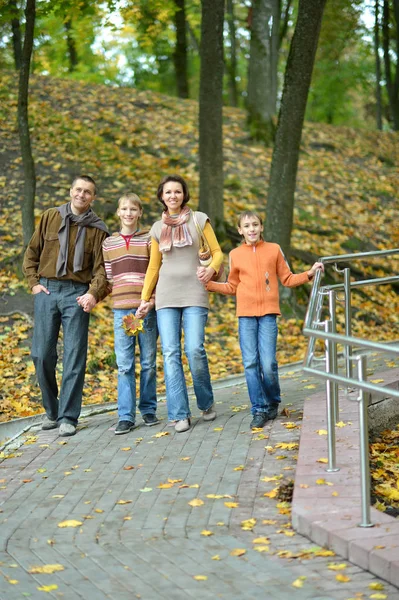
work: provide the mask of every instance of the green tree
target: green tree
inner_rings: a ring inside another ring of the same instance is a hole
[[[382,34],[383,38],[383,47],[386,87],[389,101],[390,115],[392,126],[395,131],[399,131],[399,0],[383,0]]]
[[[26,0],[25,15],[25,30],[19,75],[18,102],[18,111],[17,115],[19,136],[24,176],[24,200],[22,206],[22,216],[23,236],[24,246],[27,245],[34,231],[34,208],[36,184],[35,168],[32,151],[29,127],[28,106],[28,96],[30,69],[33,45],[36,11],[36,0]]]
[[[267,217],[265,229],[267,239],[279,243],[287,256],[289,255],[293,219],[294,199],[301,137],[308,94],[326,0],[299,0],[297,20],[285,71],[284,85],[272,159],[267,205]]]
[[[207,213],[214,227],[220,235],[223,231],[223,152],[222,129],[223,79],[224,66],[223,59],[223,40],[224,0],[202,0],[200,89],[199,98],[199,157],[200,191],[199,209]]]

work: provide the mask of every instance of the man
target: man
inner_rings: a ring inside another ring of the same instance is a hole
[[[59,436],[70,436],[75,434],[81,408],[87,353],[89,314],[96,304],[107,295],[107,285],[102,252],[102,243],[109,234],[106,226],[92,210],[91,206],[96,196],[96,184],[91,177],[83,175],[74,179],[70,192],[70,202],[44,212],[26,250],[23,263],[23,269],[33,293],[35,321],[32,345],[32,356],[46,414],[41,428],[47,430],[59,427]],[[61,324],[63,331],[63,374],[59,398],[56,378],[57,344]]]

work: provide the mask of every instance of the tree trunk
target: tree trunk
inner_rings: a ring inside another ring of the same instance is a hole
[[[214,228],[219,234],[223,234],[223,149],[222,126],[222,108],[223,74],[224,70],[223,57],[224,0],[202,0],[201,45],[200,87],[199,94],[199,164],[200,186],[199,209],[208,214]]]
[[[70,15],[65,15],[64,26],[66,34],[66,38],[68,57],[68,70],[70,74],[75,71],[78,64],[78,57],[77,53],[75,40],[72,33],[72,20]]]
[[[380,46],[379,33],[379,26],[380,28],[379,19],[379,0],[375,0],[375,13],[374,36],[374,50],[375,54],[376,76],[376,121],[377,129],[382,130],[382,110],[381,87],[381,65],[379,53]]]
[[[21,64],[22,47],[21,44],[21,33],[19,17],[19,11],[17,5],[16,0],[10,0],[9,4],[12,16],[11,21],[12,36],[13,50],[15,69],[17,71],[19,71]]]
[[[288,258],[293,219],[294,198],[301,137],[308,94],[318,41],[324,8],[327,0],[299,0],[298,16],[294,34],[291,44],[285,72],[284,85],[272,161],[267,206],[266,239],[279,243]]]
[[[396,45],[395,50],[397,58],[397,62],[395,66],[395,77],[392,77],[392,73],[390,39],[390,11],[389,0],[384,0],[383,5],[383,18],[382,23],[383,45],[384,60],[386,85],[389,101],[390,113],[393,129],[399,131],[399,0],[393,0],[394,12],[396,23]]]
[[[173,56],[176,77],[177,93],[178,97],[183,98],[189,98],[189,89],[187,67],[187,48],[186,25],[185,4],[185,0],[175,0],[176,7],[177,9],[174,16],[176,35],[176,44]]]
[[[253,0],[251,24],[250,57],[248,71],[248,82],[247,99],[248,121],[251,137],[269,144],[273,141],[274,131],[272,118],[276,114],[277,84],[278,38],[280,15],[280,0]]]
[[[233,0],[227,0],[226,7],[226,17],[228,25],[230,48],[230,59],[227,70],[228,72],[228,84],[230,105],[236,107],[238,104],[237,77],[236,33],[235,19],[234,14],[234,7]]]
[[[20,143],[24,175],[24,200],[22,206],[22,215],[23,237],[24,244],[26,247],[34,231],[34,207],[36,183],[35,168],[32,154],[28,118],[28,97],[30,66],[33,46],[34,31],[36,11],[36,4],[35,0],[27,0],[25,11],[25,34],[21,60],[21,64],[19,80],[18,101],[18,128]]]

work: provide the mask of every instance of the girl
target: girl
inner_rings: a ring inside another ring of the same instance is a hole
[[[286,287],[296,287],[311,280],[317,269],[325,270],[323,264],[316,262],[309,271],[299,274],[292,274],[279,244],[265,242],[262,238],[263,224],[259,215],[251,211],[246,211],[240,214],[238,222],[238,232],[244,237],[244,243],[230,253],[230,271],[227,283],[208,282],[206,289],[228,295],[237,295],[236,311],[239,321],[239,339],[253,418],[250,424],[251,428],[262,428],[268,420],[274,419],[277,415],[280,398],[280,389],[276,357],[277,327],[276,318],[280,314],[278,287],[278,279]]]
[[[123,328],[123,318],[127,315],[135,312],[140,303],[141,294],[145,275],[149,261],[151,240],[148,229],[140,229],[140,219],[142,215],[142,204],[137,194],[129,193],[119,198],[117,214],[120,220],[120,232],[112,235],[103,243],[103,253],[107,279],[111,282],[114,318],[114,338],[116,358],[118,369],[118,414],[119,420],[114,434],[126,434],[135,427],[136,407],[135,354],[136,337],[127,335]],[[156,394],[156,350],[157,332],[156,317],[154,309],[154,298],[150,298],[149,311],[144,323],[144,331],[137,334],[140,353],[140,394],[139,407],[144,423],[148,426],[156,425],[159,421],[156,416],[157,401]]]
[[[204,421],[214,420],[216,415],[206,352],[204,346],[204,332],[209,308],[208,295],[202,284],[206,284],[219,268],[224,258],[206,214],[196,211],[196,218],[206,238],[212,254],[212,263],[207,267],[199,267],[199,238],[191,211],[187,204],[190,198],[188,187],[184,179],[176,174],[162,179],[158,187],[157,196],[165,209],[160,220],[155,223],[151,230],[151,257],[149,267],[145,278],[141,305],[137,314],[143,315],[147,312],[151,295],[156,284],[156,301],[157,321],[161,339],[164,364],[168,418],[178,433],[186,431],[190,428],[190,410],[181,357],[181,338],[183,329],[185,351],[189,362],[198,407],[202,412]]]

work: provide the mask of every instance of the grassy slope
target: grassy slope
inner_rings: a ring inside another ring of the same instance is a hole
[[[120,89],[82,84],[68,80],[32,77],[30,111],[33,147],[38,174],[36,216],[45,208],[65,202],[72,176],[84,172],[93,176],[100,183],[100,196],[94,209],[106,220],[112,230],[117,226],[113,216],[118,198],[124,190],[137,191],[145,204],[145,222],[149,224],[159,217],[161,207],[155,198],[157,183],[164,174],[178,172],[188,179],[194,208],[198,197],[198,160],[197,103],[132,89]],[[399,246],[399,231],[397,225],[397,191],[399,187],[399,134],[371,132],[307,123],[304,130],[298,176],[293,237],[293,269],[298,272],[309,266],[296,258],[308,252],[309,258],[376,248],[381,249]],[[264,212],[272,150],[249,142],[245,128],[245,112],[227,107],[224,113],[225,198],[225,219],[234,226],[237,214],[244,208],[254,208]],[[16,125],[17,81],[14,75],[3,72],[0,85],[0,127],[2,143],[0,150],[1,229],[0,248],[3,261],[18,255],[21,249],[20,205],[22,201],[23,182]],[[115,399],[115,376],[112,365],[112,324],[108,304],[97,307],[93,318],[86,395],[89,400]],[[208,351],[214,378],[241,371],[233,300],[214,298],[208,329],[209,338]],[[5,413],[12,414],[15,402],[20,414],[26,413],[29,399],[38,398],[37,389],[32,382],[33,367],[28,358],[30,326],[18,320],[8,329],[3,327],[0,363],[7,364],[11,347],[17,364],[24,365],[14,387],[4,393]],[[380,292],[369,287],[367,294],[355,297],[355,333],[372,338],[378,323],[378,335],[389,339],[398,338],[398,296],[389,287]],[[302,359],[305,341],[300,332],[302,322],[296,317],[280,320],[279,363]],[[5,266],[0,274],[0,293],[21,286],[15,275],[15,266]],[[398,272],[397,261],[384,261],[375,266],[374,272],[383,273],[386,268]],[[306,293],[299,293],[299,304],[306,302]]]

